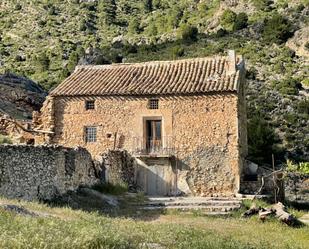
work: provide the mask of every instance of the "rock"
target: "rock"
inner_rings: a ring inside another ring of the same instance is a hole
[[[14,74],[8,73],[0,76],[0,111],[4,112],[10,116],[16,119],[30,119],[32,116],[32,112],[40,109],[45,99],[47,92],[37,84],[31,80],[24,77],[18,76]]]
[[[35,217],[38,216],[38,215],[32,212],[21,206],[13,205],[1,205],[0,208],[5,209],[3,210],[8,211],[19,215]]]
[[[139,248],[144,249],[164,249],[167,248],[157,243],[141,243],[139,246]]]

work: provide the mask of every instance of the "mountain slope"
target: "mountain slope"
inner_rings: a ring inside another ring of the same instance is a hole
[[[98,1],[94,0],[52,1],[35,0],[23,1],[2,0],[0,4],[0,72],[11,71],[27,76],[49,89],[58,84],[72,71],[77,63],[92,63],[99,64],[124,61],[129,62],[172,59],[222,54],[228,49],[234,49],[245,56],[247,62],[250,159],[260,163],[270,163],[271,152],[275,154],[282,162],[285,157],[303,161],[309,160],[309,105],[308,94],[309,76],[308,67],[309,39],[306,31],[309,23],[309,0],[295,0],[291,1],[281,0],[228,0],[224,1],[212,0],[137,0],[114,0]]]

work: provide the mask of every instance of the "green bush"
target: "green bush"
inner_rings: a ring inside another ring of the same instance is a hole
[[[237,15],[237,14],[232,11],[228,9],[224,11],[221,17],[221,21],[220,22],[221,24],[226,30],[231,31],[239,30],[247,27],[248,23],[248,18],[247,14],[242,12]]]
[[[171,50],[171,54],[174,59],[178,57],[182,57],[183,56],[185,51],[183,47],[181,46],[174,46],[176,47],[172,47]]]
[[[0,144],[12,144],[12,140],[8,137],[0,134]]]
[[[221,17],[220,23],[225,29],[229,31],[233,31],[234,29],[235,22],[237,17],[237,14],[232,11],[233,10],[228,9],[224,11]]]
[[[229,33],[224,29],[221,28],[216,32],[215,37],[218,38],[219,38],[223,37]]]
[[[286,166],[286,170],[289,172],[294,172],[306,174],[309,174],[309,162],[301,162],[297,164],[290,160],[287,160]]]
[[[291,78],[290,78],[279,81],[276,81],[272,82],[272,86],[282,94],[285,95],[296,95],[301,87],[301,82],[300,84],[299,80]]]
[[[188,43],[197,41],[198,29],[196,27],[186,24],[182,25],[181,25],[178,32],[178,37],[180,37],[184,42],[188,42]]]
[[[45,52],[44,52],[40,53],[40,54],[36,56],[36,71],[39,72],[43,72],[49,69],[50,61],[49,57],[47,56]]]
[[[248,15],[245,13],[242,12],[238,14],[236,18],[234,26],[234,30],[239,30],[247,27],[248,23]]]
[[[308,114],[309,116],[309,101],[307,100],[303,100],[301,101],[297,104],[297,108],[298,112],[304,114]]]
[[[140,24],[138,19],[136,18],[132,18],[134,19],[130,20],[128,27],[128,32],[131,34],[136,34],[140,33]]]
[[[105,24],[109,25],[115,23],[116,19],[116,15],[117,7],[115,0],[105,0],[103,1],[99,1],[98,6],[100,16]]]
[[[285,18],[279,14],[274,14],[273,16],[264,20],[264,25],[262,33],[263,38],[265,42],[270,43],[275,43],[280,44],[285,42],[289,38],[293,35],[292,25],[289,20]]]

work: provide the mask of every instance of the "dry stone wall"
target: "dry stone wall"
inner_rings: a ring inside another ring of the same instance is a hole
[[[127,151],[123,150],[110,150],[102,155],[103,159],[103,165],[106,170],[106,181],[114,185],[120,184],[121,185],[125,185],[131,190],[136,190],[135,173],[135,164],[134,159]]]
[[[86,149],[80,148],[67,148],[59,146],[38,146],[16,145],[0,145],[0,195],[10,198],[18,198],[28,200],[50,200],[56,197],[64,194],[68,191],[77,189],[80,185],[91,185],[97,182],[95,175],[95,170],[90,153]]]
[[[284,179],[285,187],[285,196],[288,201],[294,202],[302,204],[306,204],[309,205],[309,174],[293,173],[288,172],[290,173],[287,173]]]

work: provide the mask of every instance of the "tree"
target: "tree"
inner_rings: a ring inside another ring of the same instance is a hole
[[[153,9],[153,5],[152,0],[144,0],[144,8],[147,13],[152,11]]]
[[[139,20],[136,18],[132,18],[129,23],[128,28],[128,33],[133,34],[138,34],[140,31],[140,27]]]
[[[75,68],[78,63],[79,58],[78,57],[78,53],[75,51],[74,51],[70,54],[67,67],[67,70],[68,68],[69,72],[72,72]]]
[[[36,62],[37,70],[35,70],[39,72],[43,72],[47,70],[48,70],[50,64],[50,60],[48,56],[47,57],[46,53],[43,52],[39,54],[36,58]]]
[[[274,145],[276,140],[274,130],[267,122],[262,116],[261,114],[258,114],[252,118],[248,123],[248,138],[249,154],[249,158],[253,161],[260,163],[271,163],[271,156],[274,150]]]
[[[115,0],[102,0],[104,1],[99,1],[99,3],[98,7],[102,18],[103,18],[103,22],[108,25],[115,23],[116,19],[116,14],[117,6]]]

